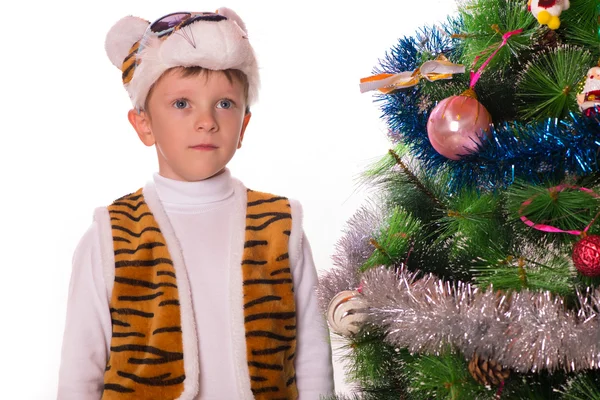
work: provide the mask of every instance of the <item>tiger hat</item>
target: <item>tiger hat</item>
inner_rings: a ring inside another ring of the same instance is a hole
[[[107,34],[105,46],[108,57],[113,64],[122,71],[122,80],[134,107],[141,111],[151,87],[166,70],[175,67],[188,67],[197,66],[212,70],[238,69],[246,75],[249,83],[248,98],[249,107],[257,100],[259,83],[258,68],[255,55],[248,39],[247,32],[244,22],[233,10],[223,7],[214,12],[190,13],[185,12],[169,14],[152,23],[139,17],[127,16],[118,21]]]

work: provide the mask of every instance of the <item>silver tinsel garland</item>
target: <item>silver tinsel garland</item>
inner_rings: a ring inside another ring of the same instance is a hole
[[[578,293],[579,306],[577,310],[570,310],[565,307],[563,299],[548,292],[534,292],[527,290],[508,294],[495,291],[491,287],[484,291],[463,282],[450,283],[445,282],[430,274],[420,277],[418,273],[401,270],[397,273],[381,266],[365,272],[361,277],[364,300],[370,308],[368,322],[384,328],[387,333],[385,341],[396,347],[406,348],[412,353],[438,354],[449,344],[460,350],[469,360],[476,353],[481,357],[495,360],[505,367],[520,372],[547,370],[551,372],[558,369],[573,371],[600,367],[600,330],[598,314],[600,307],[600,290],[590,293]]]
[[[325,314],[329,303],[334,296],[341,291],[356,289],[360,283],[358,270],[369,258],[373,254],[374,248],[370,241],[376,231],[382,226],[385,215],[381,208],[373,203],[362,207],[348,220],[344,235],[337,243],[335,254],[332,258],[335,267],[320,277],[317,292],[321,309]]]

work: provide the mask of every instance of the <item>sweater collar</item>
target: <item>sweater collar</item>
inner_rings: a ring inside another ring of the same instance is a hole
[[[193,182],[181,181],[168,178],[162,176],[158,173],[153,173],[153,179],[158,196],[163,203],[170,204],[195,205],[218,202],[231,196],[234,193],[233,182],[230,171],[226,168],[221,174],[205,180]]]

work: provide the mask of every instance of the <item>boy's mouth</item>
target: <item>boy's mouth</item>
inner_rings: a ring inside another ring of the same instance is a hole
[[[197,145],[191,147],[194,149],[201,150],[213,150],[218,148],[217,146],[210,144],[201,144]]]

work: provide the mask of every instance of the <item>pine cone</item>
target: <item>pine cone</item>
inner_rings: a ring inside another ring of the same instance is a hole
[[[486,386],[498,385],[509,377],[510,373],[510,369],[504,369],[501,365],[494,361],[481,359],[476,352],[468,367],[469,371],[476,381]]]
[[[542,47],[549,48],[554,48],[558,46],[558,37],[555,31],[550,29],[547,29],[541,36],[539,41],[539,45]]]

